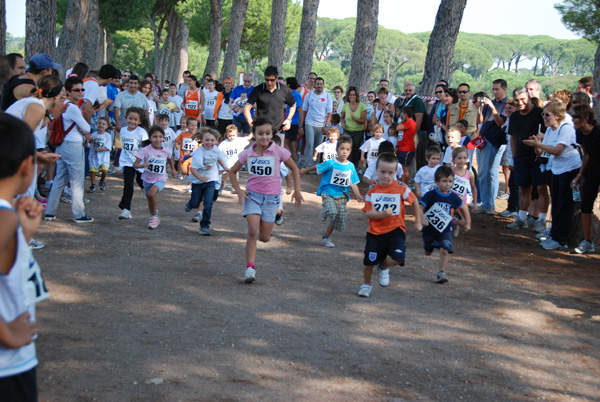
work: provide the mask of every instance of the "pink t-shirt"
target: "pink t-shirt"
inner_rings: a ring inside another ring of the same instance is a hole
[[[262,156],[255,152],[256,143],[239,154],[239,161],[242,165],[247,163],[248,172],[251,173],[246,186],[247,189],[258,193],[265,194],[279,195],[281,190],[280,164],[287,161],[291,155],[287,149],[278,146],[272,141],[270,145],[265,151]]]
[[[151,183],[156,183],[161,181],[166,182],[168,177],[167,172],[168,159],[170,158],[169,152],[163,148],[161,149],[154,149],[151,144],[137,151],[135,157],[140,159],[144,163],[147,161],[151,164],[144,169],[141,177],[144,182]]]

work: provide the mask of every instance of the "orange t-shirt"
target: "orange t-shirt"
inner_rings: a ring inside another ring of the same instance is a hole
[[[191,135],[188,130],[180,134],[176,139],[176,143],[180,149],[180,161],[183,161],[184,157],[191,154],[197,147],[197,143],[195,140],[191,139]]]
[[[185,109],[185,115],[188,117],[198,118],[199,114],[201,97],[200,96],[199,88],[195,91],[186,90],[185,95],[184,105]]]
[[[395,211],[393,216],[380,219],[369,219],[369,225],[367,232],[377,235],[385,234],[399,228],[406,232],[406,228],[404,220],[405,211],[404,202],[412,204],[417,198],[414,194],[403,182],[394,182],[387,186],[382,186],[377,182],[367,193],[365,200],[365,204],[362,210],[366,212],[371,210],[380,211],[391,208]]]

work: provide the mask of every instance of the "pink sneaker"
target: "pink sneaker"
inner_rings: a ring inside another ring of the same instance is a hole
[[[160,222],[160,220],[158,216],[150,216],[148,225],[148,229],[152,229],[151,230],[155,229],[159,226]]]

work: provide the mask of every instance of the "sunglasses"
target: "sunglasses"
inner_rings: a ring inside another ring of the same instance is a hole
[[[71,89],[70,93],[71,92],[84,92],[85,90],[84,88],[80,88],[78,89]]]
[[[574,119],[578,119],[582,117],[576,114],[570,114],[573,120]]]
[[[445,91],[435,91],[435,94],[440,94],[444,92]]]
[[[460,94],[466,94],[470,92],[471,91],[465,90],[458,90],[457,92]]]
[[[545,112],[544,111],[541,115],[544,117],[550,117],[555,115]]]
[[[265,81],[268,82],[274,82],[278,80],[276,79],[271,79],[265,78]]]

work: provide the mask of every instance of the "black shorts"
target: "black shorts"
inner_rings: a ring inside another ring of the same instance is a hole
[[[299,129],[299,125],[291,125],[290,129],[287,131],[285,131],[285,139],[287,139],[289,141],[297,141],[298,137]]]
[[[405,242],[406,236],[404,231],[400,228],[396,228],[395,230],[381,235],[377,235],[367,232],[366,239],[366,243],[363,262],[365,266],[374,266],[385,261],[388,255],[402,266],[404,265],[406,250]]]
[[[446,250],[451,254],[453,253],[452,244],[452,226],[448,230],[444,230],[444,232],[436,234],[431,234],[431,232],[427,232],[423,231],[422,236],[423,238],[424,248],[426,252],[432,252],[436,248],[442,248]]]
[[[0,396],[2,401],[10,401],[37,402],[38,398],[37,392],[36,367],[23,373],[8,377],[0,378]]]
[[[402,165],[405,166],[410,166],[412,162],[415,152],[409,151],[399,151],[397,155],[398,162]]]

